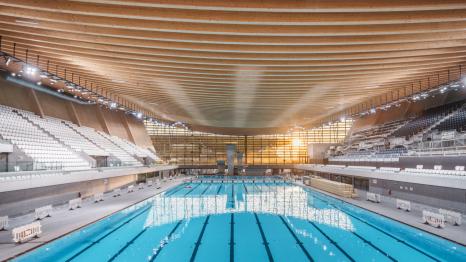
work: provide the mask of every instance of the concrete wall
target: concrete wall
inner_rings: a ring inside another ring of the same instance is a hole
[[[106,132],[111,135],[117,136],[135,143],[145,148],[149,147],[153,147],[142,121],[136,119],[130,115],[125,115],[122,111],[116,110],[111,110],[95,105],[86,105],[70,102],[51,95],[30,89],[26,87],[7,81],[2,77],[0,77],[0,104],[29,111],[36,113],[38,115],[44,115],[58,118],[70,121],[76,124],[91,127],[97,130]]]
[[[451,188],[426,185],[378,179],[370,179],[369,187],[369,191],[383,195],[384,195],[411,201],[417,203],[428,205],[433,207],[442,208],[459,211],[465,214],[466,210],[466,190]],[[391,190],[391,195],[387,194],[389,190]]]
[[[82,197],[92,196],[94,193],[101,192],[108,192],[115,188],[124,186],[133,183],[137,181],[137,175],[130,175],[126,176],[116,177],[105,179],[91,180],[83,182],[64,184],[52,186],[36,188],[24,190],[5,192],[0,193],[1,204],[0,205],[1,215],[7,215],[12,216],[27,213],[39,207],[50,204],[55,205],[66,203],[69,200],[77,197],[80,192]]]

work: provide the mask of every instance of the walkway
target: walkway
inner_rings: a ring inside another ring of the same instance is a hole
[[[180,177],[173,180],[169,180],[162,182],[160,190],[153,186],[138,190],[136,185],[134,193],[127,193],[123,189],[121,196],[114,198],[111,193],[105,194],[103,202],[93,203],[92,199],[84,199],[82,208],[71,211],[67,210],[67,205],[62,206],[54,209],[51,217],[41,220],[43,234],[38,238],[25,243],[21,244],[16,244],[12,242],[11,228],[34,221],[34,214],[30,214],[20,217],[11,219],[8,231],[0,231],[0,261],[4,260],[25,252],[38,246],[98,220],[111,214],[155,195],[181,183],[187,177]]]

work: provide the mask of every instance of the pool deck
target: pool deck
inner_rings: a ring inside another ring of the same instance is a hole
[[[111,193],[105,194],[103,202],[93,203],[92,199],[85,199],[81,208],[71,211],[68,210],[67,205],[55,208],[52,212],[52,216],[41,220],[43,234],[38,238],[22,244],[16,244],[12,242],[11,228],[33,222],[34,218],[34,214],[30,214],[9,220],[9,229],[6,231],[0,231],[0,262],[9,259],[73,231],[94,222],[120,210],[146,199],[177,185],[181,184],[187,177],[179,177],[172,180],[168,180],[160,185],[160,189],[156,189],[155,185],[151,187],[146,187],[140,190],[136,187],[134,193],[128,193],[123,189],[120,197],[112,197]]]
[[[416,203],[411,203],[411,211],[409,212],[397,209],[395,206],[395,198],[384,196],[381,197],[381,203],[375,203],[365,200],[366,191],[358,190],[359,197],[351,199],[338,196],[332,194],[306,185],[301,182],[296,182],[296,184],[313,189],[314,190],[360,207],[400,222],[422,230],[433,234],[460,244],[466,247],[466,224],[463,222],[461,226],[455,226],[447,223],[444,229],[437,228],[421,223],[422,214],[422,210],[438,211],[439,209]]]

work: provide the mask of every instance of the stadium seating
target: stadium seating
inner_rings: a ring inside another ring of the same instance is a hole
[[[140,162],[129,153],[124,150],[92,128],[88,127],[78,126],[72,123],[67,123],[68,127],[69,126],[88,139],[101,148],[104,148],[107,152],[115,157],[121,161],[121,165],[128,166],[142,166],[142,163]]]
[[[0,134],[2,138],[9,141],[15,145],[27,155],[33,159],[33,170],[48,169],[75,170],[91,168],[90,163],[74,152],[70,150],[22,116],[26,111],[18,111],[1,105],[0,110],[0,117],[2,120],[0,127]]]
[[[460,103],[454,103],[432,108],[427,110],[420,116],[408,122],[403,126],[394,132],[391,136],[398,137],[409,137],[414,135],[418,133],[435,124],[450,114],[454,113],[458,109],[463,105]]]
[[[51,170],[70,171],[91,169],[93,164],[93,157],[111,157],[119,162],[111,162],[110,166],[116,165],[121,166],[142,166],[145,158],[155,161],[160,161],[156,154],[147,148],[142,148],[124,139],[101,132],[88,127],[78,126],[68,121],[51,117],[40,117],[31,112],[0,105],[0,140],[15,146],[14,152],[24,154],[24,158],[11,158],[8,164],[16,168],[11,168],[7,171]],[[25,175],[10,175],[0,177],[0,181],[21,180],[36,177],[35,173]]]

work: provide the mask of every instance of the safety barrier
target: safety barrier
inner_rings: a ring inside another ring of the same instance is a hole
[[[138,189],[144,189],[144,183],[139,183],[138,185]]]
[[[134,187],[135,186],[132,185],[128,186],[127,191],[127,193],[135,192],[134,191]]]
[[[121,196],[121,189],[119,188],[117,188],[113,190],[113,197],[116,197]]]
[[[456,212],[444,209],[439,209],[439,213],[443,215],[444,215],[446,221],[454,225],[461,225],[462,223],[462,217],[461,213]]]
[[[69,205],[68,203],[69,210],[73,210],[81,207],[82,203],[82,199],[80,198],[77,198],[69,200]]]
[[[6,230],[8,226],[8,222],[9,220],[8,216],[4,216],[0,217],[0,230]]]
[[[35,219],[38,220],[42,219],[46,217],[50,217],[51,216],[51,212],[53,208],[52,209],[52,205],[49,205],[45,206],[38,208],[35,209]]]
[[[148,180],[147,183],[148,188],[149,187],[153,186],[153,181],[152,180]]]
[[[307,185],[322,190],[341,196],[350,198],[354,196],[353,192],[353,186],[349,184],[341,183],[334,181],[318,178],[309,178],[311,179],[307,180]],[[258,181],[253,181],[256,182]]]
[[[95,193],[93,199],[94,197],[94,202],[96,203],[102,201],[103,201],[103,193],[101,192],[99,193]]]
[[[423,210],[422,213],[422,222],[426,224],[428,224],[434,227],[440,228],[444,228],[445,226],[445,216],[441,214]]]
[[[399,209],[407,211],[411,211],[411,208],[410,201],[402,200],[400,199],[396,199],[396,208]]]
[[[13,228],[12,232],[13,240],[16,243],[21,243],[23,242],[39,236],[42,232],[41,230],[41,226],[40,222],[34,222],[29,224],[14,228]]]
[[[367,192],[366,197],[367,200],[375,203],[379,203],[381,202],[381,198],[380,194],[370,193],[372,192]]]

